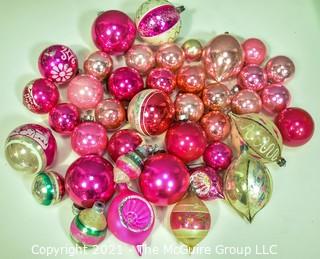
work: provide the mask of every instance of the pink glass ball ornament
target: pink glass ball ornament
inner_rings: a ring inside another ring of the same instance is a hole
[[[155,56],[152,50],[149,46],[141,44],[137,44],[137,45],[132,46],[128,51],[125,56],[125,58],[127,66],[136,69],[140,74],[144,75],[148,73],[155,65]]]
[[[261,65],[265,59],[267,54],[267,49],[264,43],[260,40],[256,38],[248,38],[250,39],[246,39],[242,44],[243,52],[244,50],[245,62],[247,64],[254,64]]]
[[[152,45],[160,45],[166,43],[174,42],[178,38],[181,28],[181,22],[180,13],[184,10],[183,6],[177,8],[170,3],[166,0],[148,0],[141,4],[137,11],[135,16],[135,20],[138,32],[140,37],[146,42]]]
[[[206,73],[204,67],[201,65],[192,65],[188,64],[180,68],[177,74],[177,83],[179,88],[182,92],[197,93],[202,91],[205,85],[206,77]]]
[[[127,14],[117,10],[109,10],[99,15],[93,23],[91,32],[93,41],[98,49],[108,54],[115,55],[119,55],[123,54],[130,49],[136,37],[136,27],[134,23]]]
[[[87,58],[84,63],[84,72],[89,75],[93,76],[99,80],[103,80],[111,73],[113,65],[113,63],[112,59],[109,54],[106,53],[101,51],[98,51],[91,53]]]
[[[42,171],[53,163],[57,150],[57,146],[56,141],[53,135],[49,129],[37,124],[25,124],[18,127],[12,131],[9,135],[6,140],[5,147],[5,155],[8,162],[10,166],[16,170],[31,173],[37,173]]]
[[[115,190],[115,184],[113,180],[113,168],[110,162],[101,157],[97,155],[87,155],[79,158],[71,164],[67,171],[65,178],[65,184],[66,190],[69,196],[74,203],[78,206],[84,208],[91,208],[96,201],[107,202],[112,196]]]
[[[91,109],[95,108],[98,103],[102,100],[104,91],[102,84],[99,80],[92,76],[83,74],[75,77],[69,84],[67,90],[67,96],[69,101],[76,106],[81,109]]]
[[[219,171],[227,169],[231,163],[233,155],[232,149],[227,145],[222,142],[218,141],[210,144],[205,150],[203,155],[203,159],[206,164],[212,168]]]
[[[70,135],[78,124],[80,123],[80,114],[78,108],[74,105],[70,103],[62,103],[58,104],[50,111],[48,119],[50,127],[55,131],[63,135]]]
[[[289,58],[285,56],[277,56],[272,58],[266,63],[265,70],[267,74],[268,80],[273,83],[283,83],[293,77],[293,76],[295,72],[295,66],[292,60]]]
[[[102,155],[105,151],[107,146],[108,140],[107,134],[105,128],[100,124],[96,122],[82,122],[75,128],[71,136],[71,144],[72,148],[75,152],[81,156],[89,154],[95,154]]]
[[[184,61],[184,53],[182,49],[176,44],[170,43],[160,46],[156,53],[156,61],[158,66],[166,68],[174,71],[178,69],[183,65]]]
[[[112,95],[117,99],[121,101],[129,101],[139,92],[144,88],[144,83],[142,78],[138,71],[133,68],[127,67],[120,67],[113,71],[108,81],[108,89],[111,95]]]
[[[78,61],[76,56],[72,50],[68,47],[63,45],[53,45],[43,50],[39,57],[38,62],[38,67],[40,72],[42,76],[52,81],[57,84],[66,84],[77,74],[78,70]]]
[[[161,90],[168,94],[172,93],[176,86],[176,75],[170,70],[166,68],[153,68],[147,76],[146,83],[148,87],[149,88]]]
[[[262,110],[262,102],[260,97],[259,94],[252,90],[247,89],[243,89],[245,90],[242,90],[237,94],[233,97],[231,105],[232,111],[237,114],[258,113]]]
[[[280,112],[289,106],[291,100],[291,96],[290,93],[286,87],[281,85],[282,84],[271,84],[263,89],[260,95],[261,96],[262,106],[264,110],[265,111],[270,114],[276,114]]]
[[[238,76],[238,83],[242,89],[249,89],[255,91],[259,91],[263,89],[267,84],[267,75],[265,71],[258,65],[252,64],[250,64],[243,67]]]
[[[149,201],[154,204],[158,206],[167,206],[171,204],[175,203],[182,199],[186,192],[188,188],[189,184],[189,173],[185,165],[180,159],[173,155],[165,153],[160,153],[149,157],[145,162],[143,170],[139,178],[139,183],[141,191],[144,197]]]
[[[182,46],[183,52],[184,50],[185,59],[190,62],[197,61],[199,61],[201,58],[203,49],[201,43],[196,39],[190,39],[186,41],[185,41]]]
[[[130,129],[124,129],[116,132],[111,136],[108,145],[107,149],[108,153],[113,160],[114,161],[115,161],[122,155],[124,155],[130,152],[133,152],[138,146],[142,144],[143,141],[139,134],[134,130]]]
[[[23,91],[23,105],[27,108],[32,112],[40,114],[44,114],[50,112],[51,109],[58,103],[59,99],[59,92],[55,84],[50,81],[46,79],[41,78],[32,81],[28,83],[25,87]]]
[[[196,94],[188,93],[179,93],[176,98],[175,102],[174,102],[176,118],[178,120],[182,118],[188,119],[189,121],[193,121],[195,122],[200,120],[204,112],[204,105],[201,99]]]

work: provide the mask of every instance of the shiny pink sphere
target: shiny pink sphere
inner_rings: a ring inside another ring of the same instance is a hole
[[[68,169],[65,178],[65,187],[68,194],[72,201],[77,205],[84,208],[91,208],[95,201],[107,202],[111,198],[115,190],[115,184],[113,180],[113,169],[112,165],[108,161],[101,157],[97,155],[87,155],[82,157],[81,157],[72,163]]]
[[[246,40],[242,43],[243,52],[244,50],[245,62],[247,64],[255,64],[259,65],[262,64],[265,59],[267,54],[267,50],[265,45],[261,40],[254,38],[250,38]]]
[[[108,87],[110,94],[111,94],[117,99],[121,101],[129,101],[139,92],[144,88],[144,83],[142,78],[138,72],[138,71],[132,68],[126,67],[120,67],[112,72],[111,76],[109,78],[108,83]]]
[[[57,132],[63,135],[70,135],[78,124],[80,123],[80,114],[78,108],[74,105],[70,103],[61,103],[57,105],[50,111],[48,121],[49,119],[49,124],[52,129]]]
[[[74,130],[71,136],[71,145],[73,150],[81,156],[89,154],[95,154],[102,155],[106,149],[108,141],[107,135],[106,131],[104,127],[98,123],[94,122],[83,122],[78,125]]]
[[[146,83],[149,88],[161,90],[169,94],[175,89],[176,85],[176,75],[170,70],[166,68],[153,68],[147,76]]]
[[[267,74],[268,80],[269,81],[273,83],[282,83],[292,78],[295,72],[295,66],[293,62],[289,57],[283,56],[277,56],[272,58],[266,63],[265,70]]]
[[[139,183],[141,191],[144,197],[149,201],[153,203],[158,206],[166,206],[177,202],[182,199],[188,188],[189,184],[189,173],[185,165],[180,159],[173,155],[165,153],[159,153],[148,158],[145,163],[143,170],[139,178]]]
[[[116,161],[119,156],[123,155],[135,150],[142,142],[143,141],[139,134],[134,130],[130,129],[123,129],[125,130],[120,130],[114,133],[111,137],[108,144],[107,151],[111,158],[115,161]]]
[[[287,88],[279,84],[273,84],[268,86],[263,89],[260,95],[261,96],[262,106],[265,111],[270,114],[276,114],[280,112],[284,109],[287,108],[290,103],[291,97],[291,96]]]
[[[126,52],[132,45],[136,37],[136,27],[134,23],[129,16],[124,13],[120,11],[114,10],[111,10],[104,12],[97,17],[92,26],[92,38],[97,48],[104,52],[114,55],[120,55]]]
[[[216,170],[224,170],[228,168],[232,160],[233,154],[232,149],[227,145],[222,142],[217,141],[219,142],[214,142],[207,147],[203,155],[203,159],[206,164]]]
[[[32,112],[40,114],[48,113],[59,101],[59,92],[55,84],[48,80],[40,78],[32,81],[28,83],[25,87],[23,91],[23,104]]]
[[[314,123],[313,119],[310,114],[306,111],[300,108],[293,107],[291,108],[287,108],[280,112],[276,118],[275,121],[276,124],[281,133],[283,139],[283,143],[288,146],[295,147],[300,146],[305,144],[312,138],[314,131]]]
[[[263,89],[267,84],[267,75],[263,68],[257,65],[253,64],[246,65],[248,66],[243,67],[238,76],[238,83],[242,89],[249,89],[255,91],[259,91]]]
[[[68,100],[79,108],[82,109],[92,109],[102,100],[104,92],[103,85],[99,80],[92,76],[83,74],[84,75],[79,75],[74,78],[69,84],[67,91]]]
[[[152,50],[149,46],[141,44],[136,44],[129,49],[125,56],[126,63],[128,67],[131,67],[137,70],[140,74],[144,75],[150,71],[155,65],[155,56]]]
[[[199,158],[203,153],[206,147],[206,137],[205,133],[199,124],[193,122],[189,122],[181,121],[183,122],[178,122],[174,124],[167,130],[165,138],[165,142],[166,150],[170,153],[180,158],[183,162],[188,163]]]
[[[58,84],[66,84],[77,74],[78,70],[78,61],[76,56],[72,50],[68,47],[63,45],[52,45],[47,48],[43,51],[39,57],[38,62],[38,67],[40,72],[42,76]]]
[[[261,99],[258,93],[252,90],[246,89],[244,89],[239,92],[233,97],[231,105],[232,111],[237,114],[238,114],[259,113],[262,109],[262,104]]]

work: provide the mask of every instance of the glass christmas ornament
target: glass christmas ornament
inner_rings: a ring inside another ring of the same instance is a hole
[[[203,155],[203,159],[206,164],[216,170],[224,170],[228,168],[231,163],[233,155],[232,149],[227,145],[222,142],[217,141],[210,144],[208,146],[205,150]]]
[[[265,59],[267,54],[267,50],[265,45],[261,40],[254,38],[248,38],[250,39],[246,39],[242,44],[243,52],[244,50],[245,62],[247,64],[254,64],[261,65]]]
[[[237,114],[238,114],[259,113],[262,109],[262,102],[260,97],[258,93],[252,90],[248,89],[243,89],[245,90],[241,90],[232,98],[231,107],[232,111]]]
[[[282,84],[271,84],[266,87],[262,90],[260,94],[262,103],[263,110],[267,112],[268,114],[273,115],[278,113],[287,108],[290,103],[291,99],[291,97],[290,93],[286,87],[281,85]]]
[[[207,108],[211,110],[222,110],[227,109],[231,102],[231,92],[228,88],[228,87],[223,84],[219,83],[212,83],[214,84],[210,84],[206,85],[202,93],[202,99],[205,106]]]
[[[285,56],[277,56],[272,58],[266,63],[265,70],[267,74],[268,80],[273,83],[283,83],[293,77],[293,76],[295,72],[295,66],[292,60],[289,58]]]
[[[186,118],[190,121],[194,121],[195,122],[200,120],[204,112],[204,106],[202,101],[197,95],[190,93],[179,93],[176,98],[174,104],[176,117],[179,121],[179,118]]]
[[[99,80],[103,80],[111,73],[113,66],[113,62],[111,57],[107,53],[100,51],[96,51],[92,53],[91,53],[84,62],[84,72],[89,75],[93,76]]]
[[[159,48],[156,53],[156,61],[158,66],[166,68],[171,70],[174,71],[178,69],[183,65],[184,61],[184,53],[180,47],[176,44],[170,43],[172,44],[165,44],[159,47]]]
[[[203,90],[204,86],[205,86],[206,74],[204,69],[202,65],[190,65],[188,64],[179,69],[177,76],[177,84],[179,88],[182,92],[197,93]]]
[[[155,65],[155,56],[152,50],[149,46],[141,44],[136,44],[129,49],[125,56],[125,58],[127,66],[136,69],[140,74],[144,75],[148,73]]]
[[[185,41],[182,46],[183,52],[184,50],[185,59],[190,62],[198,61],[201,59],[202,55],[202,46],[199,40],[195,39],[190,39],[186,41]]]
[[[262,69],[259,65],[253,64],[248,64],[242,68],[238,76],[238,83],[242,89],[249,89],[255,91],[259,91],[263,89],[267,84],[267,75],[263,68]]]
[[[147,77],[146,82],[148,88],[156,89],[161,90],[168,94],[172,93],[176,86],[176,75],[170,70],[166,68],[160,68],[162,67],[158,68],[155,68],[151,70]]]

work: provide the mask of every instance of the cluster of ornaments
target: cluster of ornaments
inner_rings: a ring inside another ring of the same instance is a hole
[[[265,164],[274,162],[282,166],[286,163],[282,156],[283,145],[295,147],[307,143],[313,135],[314,125],[312,117],[303,109],[290,107],[291,95],[285,85],[295,72],[295,64],[286,56],[277,56],[266,61],[267,51],[264,43],[260,39],[250,38],[241,43],[229,33],[218,35],[205,46],[195,39],[186,40],[182,46],[174,43],[180,33],[182,7],[177,8],[165,0],[148,0],[139,7],[134,21],[122,11],[111,10],[99,14],[92,26],[92,38],[98,50],[94,52],[85,60],[83,69],[79,69],[77,56],[68,46],[52,45],[42,51],[38,62],[39,70],[42,77],[27,84],[23,91],[23,105],[35,114],[47,114],[50,128],[70,140],[71,147],[80,157],[70,165],[64,177],[53,170],[55,156],[58,151],[55,138],[49,128],[35,124],[22,125],[12,131],[6,140],[5,151],[7,160],[14,169],[36,174],[31,191],[40,204],[51,205],[61,201],[65,193],[74,202],[73,211],[76,215],[70,226],[70,234],[74,242],[84,246],[93,247],[102,242],[108,230],[120,240],[136,247],[138,254],[142,253],[140,247],[151,233],[155,219],[153,206],[167,206],[175,203],[170,216],[170,224],[173,234],[191,250],[205,237],[210,229],[211,217],[204,201],[224,199],[242,216],[251,222],[256,214],[268,203],[272,192],[272,178]],[[150,139],[164,133],[163,148],[155,145],[148,145]],[[112,56],[122,56],[127,66],[114,68]],[[59,87],[67,87],[67,100],[60,101]],[[137,181],[140,193],[132,191],[128,186]],[[145,43],[134,44],[138,35]],[[130,129],[122,129],[127,119],[130,125]],[[110,203],[107,212],[104,205]],[[110,159],[103,158],[107,153]],[[112,133],[110,140],[107,133]]]

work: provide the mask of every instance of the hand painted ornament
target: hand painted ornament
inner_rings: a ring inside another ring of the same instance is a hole
[[[105,128],[101,124],[94,122],[82,122],[75,128],[71,136],[71,144],[72,148],[75,152],[81,156],[89,154],[95,154],[102,155],[105,151],[107,146],[108,140],[107,134]]]
[[[192,192],[189,192],[186,198],[180,201],[174,206],[170,216],[170,223],[171,229],[177,240],[181,242],[187,246],[190,254],[194,247],[203,240],[208,233],[210,228],[211,222],[211,217],[208,209],[204,203]]]
[[[242,89],[249,89],[255,91],[259,91],[263,89],[267,84],[267,75],[263,68],[262,69],[259,65],[253,64],[249,64],[242,68],[238,76],[238,83]]]
[[[139,185],[142,193],[145,198],[152,203],[158,206],[167,206],[171,204],[175,203],[181,199],[187,191],[189,184],[189,173],[185,165],[180,159],[173,155],[165,153],[160,153],[149,157],[144,164],[143,170],[139,178]]]
[[[151,70],[147,77],[146,82],[148,88],[156,89],[161,90],[168,94],[172,93],[176,86],[176,75],[170,70],[166,68],[160,68],[162,67],[158,68],[155,68]]]
[[[112,95],[117,99],[121,101],[129,101],[139,92],[144,89],[144,83],[142,78],[138,72],[138,71],[132,68],[128,67],[120,67],[113,71],[108,81],[108,89],[111,95]]]
[[[81,211],[76,215],[71,223],[70,228],[70,235],[73,241],[79,246],[88,248],[95,247],[99,244],[105,239],[107,228],[107,223],[106,218],[104,214],[105,207],[104,203],[98,201],[94,203],[93,208],[88,208]]]
[[[265,70],[267,74],[268,80],[273,83],[283,83],[291,78],[294,74],[295,70],[295,66],[292,60],[289,58],[285,56],[277,56],[272,58],[266,63]]]
[[[47,206],[55,204],[61,201],[65,193],[64,180],[62,176],[57,173],[53,171],[43,171],[36,175],[36,176],[33,181],[32,186],[32,192],[33,196],[37,202],[43,205]]]
[[[140,92],[133,98],[129,104],[128,111],[128,119],[131,127],[135,129],[139,132],[145,135],[159,135],[166,131],[170,125],[173,119],[174,115],[174,106],[171,100],[167,94],[162,91],[154,89],[148,89]]]
[[[116,99],[112,98],[108,98],[103,100],[99,103],[95,109],[95,120],[104,126],[106,130],[115,130],[121,126],[125,122],[126,118],[126,112],[121,102]]]
[[[232,99],[231,108],[234,113],[238,114],[259,113],[262,109],[262,102],[260,97],[259,94],[252,90],[246,89],[242,90],[240,90]]]
[[[219,83],[212,83],[214,84],[210,84],[206,85],[202,93],[202,99],[205,106],[207,108],[211,110],[222,110],[227,109],[231,102],[231,92],[228,88],[228,87],[223,84]]]
[[[254,38],[250,38],[246,40],[242,43],[243,52],[244,50],[245,62],[247,64],[254,64],[261,65],[265,59],[266,58],[267,50],[265,45],[261,40]]]
[[[54,137],[49,129],[37,124],[25,124],[18,127],[12,131],[9,135],[6,140],[5,147],[5,155],[7,160],[11,167],[18,171],[22,171],[32,173],[37,173],[44,170],[44,169],[52,164],[56,155],[57,147],[56,141]]]
[[[156,61],[158,66],[166,68],[171,70],[174,71],[178,69],[183,65],[184,59],[184,53],[180,47],[176,44],[170,43],[160,46],[156,53]]]
[[[258,114],[254,114],[238,115],[231,113],[229,115],[232,120],[232,129],[231,133],[233,145],[239,155],[244,151],[248,154],[255,159],[259,160],[263,163],[275,162],[280,166],[285,165],[285,160],[281,157],[282,147],[282,139],[281,134],[276,126],[270,119]]]
[[[272,115],[280,112],[286,108],[287,108],[290,103],[291,99],[291,97],[290,93],[286,87],[281,85],[282,84],[271,84],[264,88],[260,94],[263,108],[267,113]]]
[[[205,149],[203,156],[203,159],[206,164],[216,170],[224,170],[228,168],[231,163],[233,155],[232,149],[227,145],[222,142],[215,142],[211,144]]]
[[[107,151],[111,158],[115,161],[122,155],[126,154],[135,150],[142,142],[143,141],[141,137],[135,130],[129,129],[123,129],[125,130],[120,130],[114,133],[111,137],[108,144]]]
[[[184,50],[185,59],[190,62],[200,61],[200,60],[202,56],[202,46],[200,42],[198,40],[194,39],[190,39],[186,41],[185,41],[182,46],[183,52]]]
[[[98,51],[91,53],[84,62],[84,71],[85,73],[94,77],[101,81],[105,79],[111,72],[113,67],[113,62],[111,56],[106,53],[101,51]]]
[[[104,91],[102,84],[99,80],[92,76],[83,74],[75,77],[69,84],[67,90],[67,96],[69,101],[80,109],[92,109],[102,100]]]
[[[120,183],[128,183],[130,180],[134,180],[138,178],[141,173],[144,161],[146,160],[148,156],[154,153],[157,149],[158,148],[150,145],[144,145],[139,147],[134,151],[132,151],[119,157],[116,161],[116,162],[115,166],[113,170],[114,174],[114,181],[119,184]]]
[[[169,129],[167,130],[165,138],[165,146],[167,151],[181,159],[183,162],[188,163],[201,157],[206,147],[207,142],[205,133],[199,124],[192,122],[185,121],[181,121],[171,125]]]
[[[206,74],[204,69],[202,65],[186,65],[179,69],[177,76],[177,82],[178,86],[182,92],[197,93],[203,90],[204,86],[205,86]]]
[[[223,34],[214,38],[205,48],[203,52],[203,57],[202,59],[206,69],[207,73],[214,79],[218,82],[226,81],[233,78],[238,75],[243,65],[244,61],[244,57],[242,49],[239,43],[236,38],[231,35],[227,34]]]
[[[283,143],[288,146],[295,147],[303,145],[307,143],[312,137],[314,133],[314,122],[310,114],[306,111],[300,108],[291,107],[293,108],[287,108],[280,112],[276,118],[275,121],[276,124],[281,133],[283,139]]]
[[[154,212],[152,207],[146,199],[141,195],[128,189],[128,187],[124,184],[119,185],[119,193],[112,201],[108,209],[108,214],[107,218],[109,231],[114,235],[120,240],[128,244],[135,246],[137,253],[141,256],[143,252],[142,250],[143,248],[142,244],[143,244],[150,234],[153,228],[155,217]]]
[[[199,166],[201,167],[192,168],[190,171],[190,185],[191,191],[192,191],[202,200],[212,200],[220,198],[220,199],[224,199],[223,190],[223,184],[222,179],[218,173],[217,171],[216,171],[212,168],[208,166]]]
[[[97,17],[92,26],[91,32],[93,41],[98,49],[108,54],[115,55],[119,55],[123,54],[130,49],[136,37],[136,27],[134,23],[129,16],[122,12],[117,10],[111,10],[104,12]]]
[[[177,96],[174,104],[175,108],[176,117],[177,119],[182,118],[188,118],[189,121],[193,121],[195,122],[201,119],[202,116],[204,112],[204,106],[202,101],[197,95],[190,93],[179,93]]]
[[[141,4],[136,13],[135,20],[137,28],[139,35],[142,39],[150,44],[155,45],[161,45],[161,44],[174,42],[178,38],[181,28],[181,22],[180,13],[185,10],[183,6],[177,8],[170,3],[166,0],[148,0]]]
[[[80,207],[87,208],[91,208],[96,201],[107,202],[112,196],[114,192],[115,188],[113,169],[112,165],[106,160],[100,156],[96,155],[87,155],[79,158],[71,164],[67,171],[65,178],[65,187],[68,194],[71,199],[74,203]]]
[[[256,214],[267,204],[270,199],[272,192],[272,179],[266,166],[258,160],[250,158],[245,155],[241,155],[238,159],[233,162],[225,174],[224,181],[224,194],[226,199],[229,203],[241,216],[246,218],[251,223]]]
[[[135,69],[142,75],[144,75],[148,73],[155,65],[155,56],[152,50],[149,46],[141,44],[137,44],[137,45],[132,46],[128,51],[125,56],[125,58],[127,66]]]
[[[58,103],[59,97],[59,92],[55,84],[48,80],[40,78],[32,81],[28,83],[25,87],[23,91],[23,103],[26,108],[32,112],[40,114],[44,114],[50,112],[54,106]]]
[[[72,50],[68,47],[63,45],[52,45],[47,48],[43,51],[39,57],[38,62],[38,67],[41,74],[44,77],[59,85],[66,84],[77,74],[78,70],[78,61],[76,56]]]
[[[80,123],[80,114],[78,108],[74,105],[70,103],[61,103],[59,104],[58,104],[50,111],[48,119],[49,124],[52,129],[57,132],[63,135],[70,135],[78,124]]]

